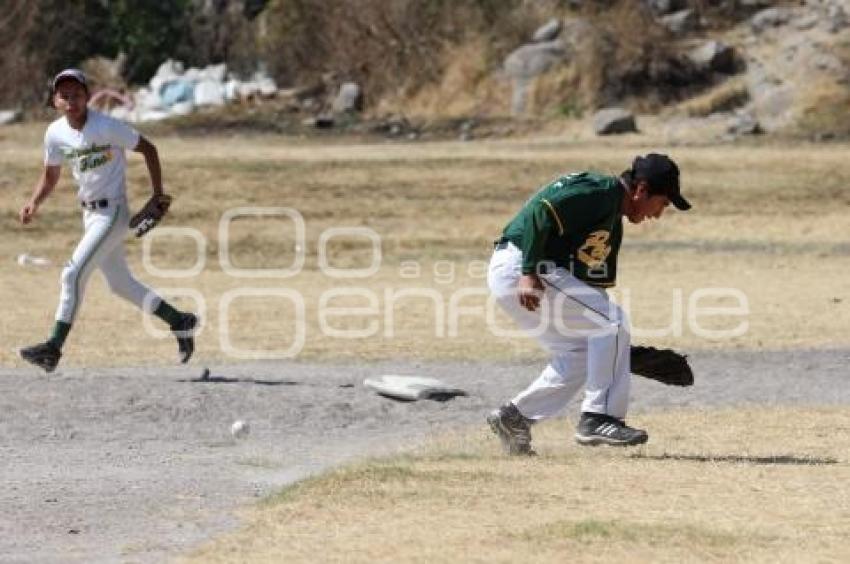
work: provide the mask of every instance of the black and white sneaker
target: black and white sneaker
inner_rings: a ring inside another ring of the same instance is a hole
[[[171,328],[172,332],[177,340],[180,359],[180,363],[187,363],[192,356],[194,351],[194,334],[197,323],[197,317],[191,313],[184,313],[179,324]]]
[[[645,431],[629,427],[621,420],[608,415],[584,412],[581,416],[575,437],[578,444],[589,446],[605,445],[618,446],[629,446],[642,444],[648,441],[648,435]]]
[[[54,371],[61,357],[61,351],[54,345],[48,341],[43,343],[20,349],[19,352],[21,358],[32,364],[41,368],[49,373]]]
[[[487,421],[493,431],[500,439],[504,450],[508,455],[532,456],[536,455],[531,446],[530,420],[524,417],[512,403],[508,403],[488,414]]]

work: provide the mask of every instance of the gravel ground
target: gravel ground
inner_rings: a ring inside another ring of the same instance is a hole
[[[291,482],[345,461],[397,451],[440,429],[482,423],[485,413],[532,379],[541,366],[511,364],[386,362],[369,364],[269,363],[212,367],[210,382],[197,382],[201,367],[65,369],[47,377],[33,370],[0,369],[0,508],[0,562],[161,562],[236,524],[234,510]],[[847,384],[850,350],[705,353],[692,356],[698,383],[690,389],[669,388],[636,377],[632,413],[674,406],[702,407],[756,404],[850,405],[850,388]],[[382,374],[417,374],[437,377],[468,390],[470,395],[445,402],[400,403],[377,396],[361,385],[364,378]],[[252,432],[241,441],[230,437],[229,427],[236,418],[248,421]]]

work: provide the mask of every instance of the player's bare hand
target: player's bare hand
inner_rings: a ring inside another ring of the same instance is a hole
[[[21,208],[19,214],[19,218],[22,224],[29,224],[32,220],[37,210],[37,206],[31,202],[29,202]]]
[[[533,274],[522,275],[519,281],[517,290],[519,301],[522,306],[530,311],[536,311],[540,304],[540,300],[543,293],[543,285],[539,278]]]

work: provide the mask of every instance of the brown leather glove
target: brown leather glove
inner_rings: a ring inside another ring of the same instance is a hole
[[[134,231],[136,237],[141,237],[159,224],[163,217],[167,214],[173,198],[167,194],[155,194],[144,205],[131,219],[129,225]]]

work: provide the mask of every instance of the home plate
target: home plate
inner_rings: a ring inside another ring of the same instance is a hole
[[[385,375],[373,378],[367,378],[363,384],[380,395],[393,399],[403,401],[414,401],[425,399],[440,401],[446,401],[454,397],[467,395],[464,390],[451,386],[437,379],[425,377],[396,375]]]

